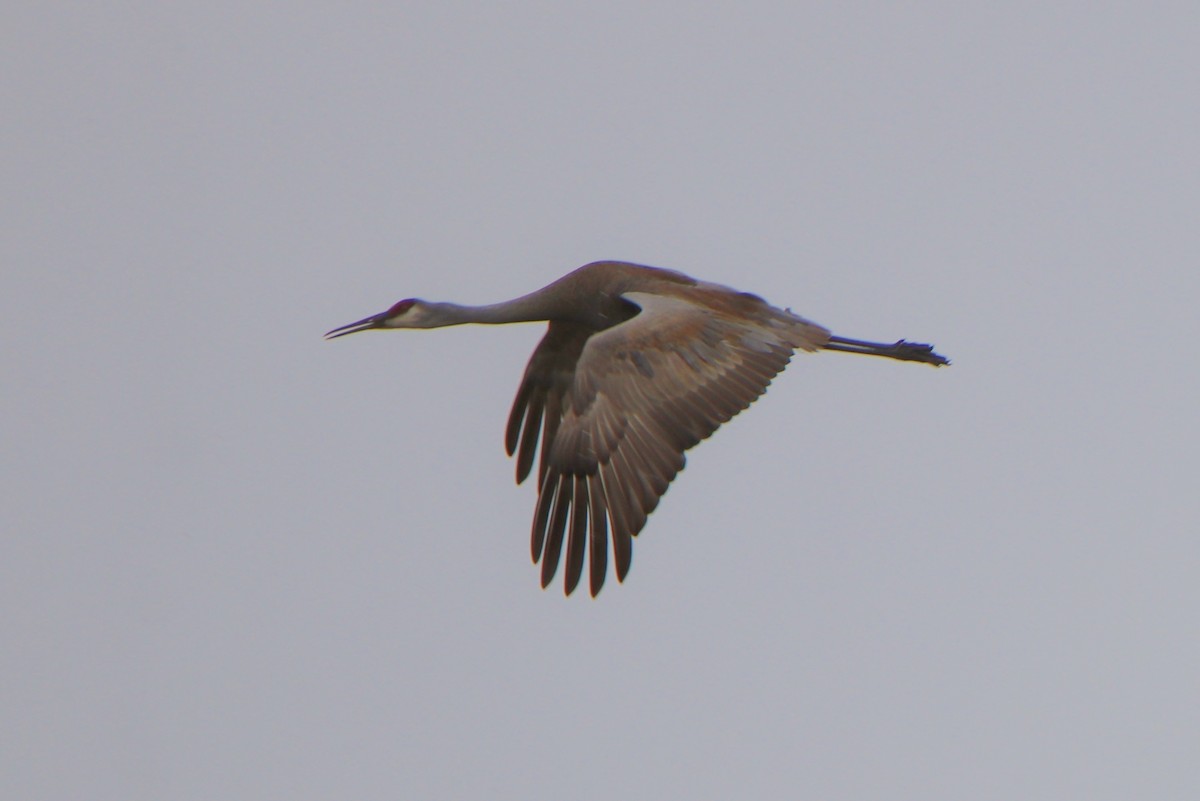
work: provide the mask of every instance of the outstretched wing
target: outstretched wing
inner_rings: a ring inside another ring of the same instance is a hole
[[[531,549],[534,562],[541,561],[543,588],[554,578],[566,542],[565,592],[570,595],[581,579],[585,551],[588,555],[591,595],[599,593],[607,571],[607,540],[611,534],[617,577],[622,581],[630,568],[632,542],[676,474],[685,466],[684,452],[709,435],[763,393],[774,376],[785,367],[795,348],[817,350],[829,339],[827,330],[750,295],[696,288],[692,298],[637,292],[622,295],[642,311],[623,323],[596,333],[580,327],[554,322],[531,359],[510,416],[505,443],[510,455],[516,452],[518,482],[529,474],[540,429],[542,438],[538,501],[532,528]]]

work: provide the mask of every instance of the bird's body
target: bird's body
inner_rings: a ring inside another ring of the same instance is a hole
[[[598,594],[606,576],[610,536],[617,576],[622,581],[630,566],[632,543],[673,478],[685,465],[684,453],[757,398],[796,351],[839,350],[940,365],[949,363],[927,346],[901,341],[890,345],[833,337],[827,329],[752,295],[659,268],[612,261],[591,263],[532,293],[504,303],[476,307],[402,300],[385,312],[329,332],[330,338],[373,328],[428,328],[467,323],[550,322],[547,332],[530,359],[509,416],[505,439],[508,454],[515,455],[518,484],[530,474],[540,439],[539,490],[531,537],[532,559],[541,562],[543,587],[554,578],[565,545],[565,591],[569,595],[579,583],[587,554],[590,594]]]

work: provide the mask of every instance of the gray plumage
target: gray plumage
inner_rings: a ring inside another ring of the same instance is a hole
[[[617,579],[623,581],[630,568],[633,540],[685,462],[684,453],[759,397],[796,351],[836,350],[939,365],[949,364],[929,346],[904,342],[881,344],[832,336],[827,329],[757,297],[669,270],[612,261],[587,264],[540,290],[504,303],[475,307],[406,299],[387,311],[328,332],[330,338],[373,328],[428,328],[467,323],[549,322],[548,330],[529,361],[510,412],[505,437],[506,452],[515,457],[518,484],[530,476],[538,450],[538,498],[531,534],[532,560],[541,563],[541,584],[547,587],[565,560],[565,592],[570,595],[581,579],[586,555],[592,596],[604,586],[610,537]]]

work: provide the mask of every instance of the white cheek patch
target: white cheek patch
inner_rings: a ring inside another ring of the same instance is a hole
[[[412,306],[405,313],[395,318],[385,321],[385,327],[392,328],[407,328],[420,327],[426,316],[426,310],[418,306]]]

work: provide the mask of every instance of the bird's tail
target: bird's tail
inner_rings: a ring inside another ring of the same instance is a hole
[[[800,316],[795,314],[790,309],[786,311],[788,325],[791,332],[789,339],[794,348],[809,352],[813,352],[826,348],[830,340],[831,332],[827,329]]]

